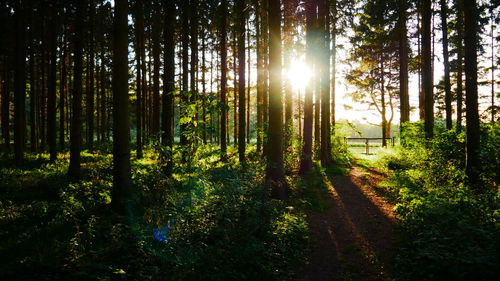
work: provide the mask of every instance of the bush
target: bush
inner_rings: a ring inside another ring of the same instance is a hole
[[[500,264],[500,244],[498,239],[499,227],[498,221],[500,213],[499,206],[499,193],[491,188],[484,188],[485,192],[478,194],[465,184],[465,145],[463,132],[440,130],[432,141],[425,140],[421,124],[405,124],[403,141],[404,147],[386,160],[386,166],[394,171],[386,184],[390,188],[398,195],[396,211],[402,222],[402,238],[400,242],[396,267],[401,280],[495,280],[500,271],[497,265]],[[483,152],[482,157],[483,161],[488,158],[497,159],[491,148],[492,139],[496,137],[490,129],[481,131],[487,136],[482,136]],[[496,179],[491,166],[497,165],[494,160],[492,164],[483,165],[484,182],[491,185]]]

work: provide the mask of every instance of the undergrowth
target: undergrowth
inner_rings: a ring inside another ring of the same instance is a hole
[[[132,175],[134,191],[132,215],[125,219],[117,216],[110,209],[112,155],[83,153],[83,180],[70,183],[66,178],[68,154],[61,154],[56,162],[50,163],[46,154],[28,155],[25,167],[14,168],[6,161],[0,164],[0,280],[292,280],[296,268],[304,263],[308,244],[308,227],[301,210],[285,203],[268,199],[267,191],[262,187],[264,165],[252,146],[249,152],[249,163],[243,170],[237,162],[236,152],[230,148],[228,162],[219,161],[219,151],[212,146],[200,145],[188,163],[182,163],[180,153],[174,153],[175,170],[172,177],[166,177],[156,158],[157,152],[152,149],[146,150],[144,159],[132,160]],[[158,231],[167,227],[169,232],[154,238]]]
[[[497,280],[500,273],[500,254],[499,223],[500,213],[499,204],[500,194],[497,190],[499,165],[499,125],[482,127],[481,143],[482,147],[482,190],[474,190],[465,184],[465,137],[463,132],[439,130],[432,141],[425,140],[422,125],[418,123],[405,126],[403,138],[404,145],[394,154],[389,154],[382,158],[381,163],[392,172],[388,180],[384,185],[396,194],[398,203],[395,209],[402,223],[401,240],[399,244],[396,265],[399,280]]]

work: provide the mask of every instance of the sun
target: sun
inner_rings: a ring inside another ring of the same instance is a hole
[[[300,90],[304,88],[307,84],[311,76],[311,72],[309,68],[305,63],[303,60],[295,59],[293,59],[291,63],[289,68],[286,71],[286,77],[289,81],[294,89],[295,90]]]

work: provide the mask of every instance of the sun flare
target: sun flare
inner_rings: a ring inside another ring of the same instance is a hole
[[[290,82],[292,86],[295,90],[299,90],[304,88],[307,84],[309,80],[311,77],[311,72],[309,68],[305,63],[304,61],[295,59],[291,62],[291,64],[289,68],[286,72],[286,77]]]

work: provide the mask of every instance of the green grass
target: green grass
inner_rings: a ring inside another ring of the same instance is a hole
[[[228,162],[219,162],[219,151],[212,146],[198,146],[191,156],[191,162],[182,164],[180,152],[174,155],[176,165],[172,178],[165,177],[154,149],[146,149],[144,159],[132,160],[132,175],[134,190],[132,215],[125,218],[115,215],[110,209],[112,181],[111,175],[112,155],[82,153],[84,175],[81,181],[69,182],[66,177],[69,155],[61,153],[56,163],[49,163],[47,154],[36,155],[28,154],[24,167],[13,167],[8,160],[0,160],[0,276],[1,280],[103,280],[118,279],[141,280],[159,279],[168,280],[292,280],[296,268],[305,262],[308,240],[308,227],[301,210],[287,203],[266,199],[266,191],[263,187],[264,166],[254,147],[249,147],[249,161],[244,170],[239,166],[234,148],[230,148]],[[165,226],[170,220],[173,224],[170,230],[168,244],[154,240],[152,229]]]

